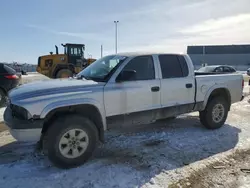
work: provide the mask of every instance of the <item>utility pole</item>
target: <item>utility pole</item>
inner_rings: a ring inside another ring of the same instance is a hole
[[[101,45],[101,59],[103,56],[103,45]]]
[[[115,52],[117,55],[117,47],[118,39],[118,35],[117,28],[119,21],[114,21],[115,25]]]

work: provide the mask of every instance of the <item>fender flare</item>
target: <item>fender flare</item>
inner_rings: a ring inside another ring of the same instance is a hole
[[[229,91],[227,87],[227,85],[223,84],[217,84],[213,85],[212,87],[210,87],[205,96],[204,99],[202,107],[202,110],[204,110],[206,106],[210,96],[211,96],[211,94],[214,90],[219,89],[224,89],[226,91],[230,98],[231,100],[231,96]]]
[[[71,100],[73,99],[67,100],[54,102],[46,106],[43,110],[40,116],[41,120],[42,119],[46,118],[47,115],[54,110],[65,107],[71,107],[79,105],[90,105],[96,108],[99,112],[100,113],[103,125],[103,130],[107,130],[106,117],[105,111],[102,105],[97,101],[93,99],[89,98],[84,98],[86,99],[78,98],[80,99]]]

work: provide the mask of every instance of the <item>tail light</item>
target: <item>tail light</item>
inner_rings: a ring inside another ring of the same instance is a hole
[[[242,81],[242,88],[244,88],[244,78]]]
[[[18,76],[16,75],[6,75],[5,78],[10,79],[18,79]]]

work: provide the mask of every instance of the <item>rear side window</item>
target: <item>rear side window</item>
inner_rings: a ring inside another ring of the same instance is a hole
[[[223,72],[223,67],[218,67],[213,71],[216,72]]]
[[[168,78],[173,78],[186,77],[188,74],[188,68],[185,60],[183,56],[171,55],[159,55],[159,59],[161,67],[162,75],[163,79]]]
[[[6,73],[11,74],[16,74],[16,71],[10,67],[5,65],[4,64],[4,68],[6,72]]]
[[[189,70],[185,59],[184,56],[179,55],[178,58],[182,69],[183,75],[183,77],[187,77],[189,74]]]
[[[228,72],[236,72],[236,70],[234,68],[230,67],[226,67],[224,68],[228,68]]]
[[[150,80],[155,79],[155,74],[154,63],[152,57],[153,56],[138,56],[131,60],[124,68],[124,70],[135,70],[136,72],[136,79],[134,80]]]
[[[232,70],[228,67],[224,67],[224,72],[232,72]]]

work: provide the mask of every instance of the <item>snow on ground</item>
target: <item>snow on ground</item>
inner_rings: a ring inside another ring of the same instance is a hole
[[[32,73],[27,73],[27,75],[22,75],[22,79],[21,83],[23,84],[28,83],[34,81],[46,80],[49,79],[49,78],[36,72]]]
[[[193,163],[207,158],[214,155],[250,144],[249,134],[250,130],[249,122],[250,118],[249,104],[246,99],[243,101],[233,105],[229,116],[225,126],[220,129],[211,131],[204,128],[200,123],[196,113],[188,114],[181,116],[175,120],[167,121],[162,121],[149,125],[144,125],[124,130],[109,132],[106,136],[106,143],[98,148],[92,158],[84,165],[75,169],[65,170],[61,170],[51,166],[50,162],[43,156],[34,152],[34,145],[25,143],[18,143],[13,140],[7,131],[0,133],[0,187],[23,187],[27,188],[50,187],[72,187],[76,188],[85,187],[167,187],[168,184],[184,176],[181,169],[183,167]]]
[[[0,108],[0,122],[4,121],[3,120],[3,115],[5,108]]]

